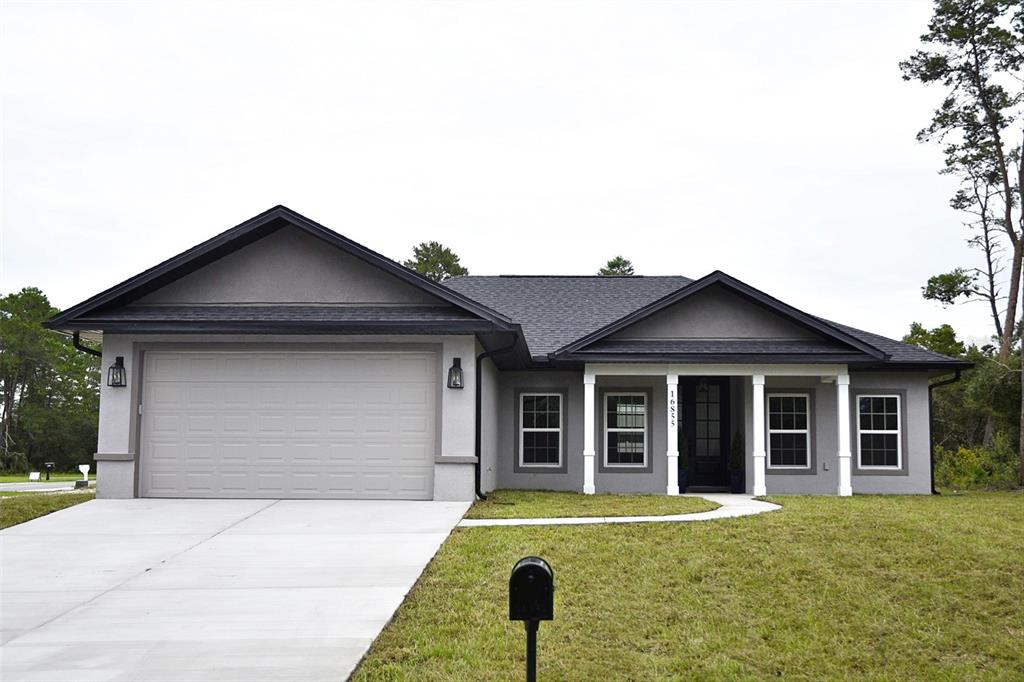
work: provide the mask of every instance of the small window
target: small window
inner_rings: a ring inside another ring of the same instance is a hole
[[[520,395],[520,466],[529,467],[546,467],[557,468],[561,466],[562,440],[562,396],[558,394],[525,393]]]
[[[774,469],[809,469],[810,463],[809,394],[768,394],[768,443],[769,447],[768,466]]]
[[[858,410],[858,429],[859,467],[865,469],[901,469],[902,459],[900,405],[900,395],[860,395],[857,400]]]
[[[645,467],[647,463],[646,440],[646,393],[608,393],[605,397],[605,467]]]

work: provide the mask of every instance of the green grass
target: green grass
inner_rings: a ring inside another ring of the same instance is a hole
[[[525,490],[497,490],[488,494],[488,500],[475,502],[466,515],[468,519],[479,519],[616,516],[665,515],[708,511],[717,508],[716,504],[700,498],[686,497],[671,497],[664,495],[618,495],[608,494],[584,495],[580,493]]]
[[[1024,669],[1024,494],[999,493],[934,497],[863,496],[774,498],[784,509],[759,516],[699,523],[475,528],[456,530],[443,546],[354,676],[354,680],[509,680],[523,677],[524,637],[522,624],[507,622],[507,577],[515,560],[533,553],[549,559],[556,573],[556,620],[540,625],[538,678],[546,680],[762,679],[782,676],[803,679],[1022,679]]]
[[[95,495],[93,491],[67,492],[21,492],[5,491],[0,494],[0,528],[7,528],[86,501],[93,499]]]
[[[0,474],[0,483],[37,483],[37,481],[29,481],[28,474]],[[56,482],[80,480],[82,476],[80,472],[63,472],[61,473],[51,473],[50,482]],[[45,472],[40,472],[40,483],[46,483],[45,476]],[[89,480],[95,480],[95,472],[89,472]]]

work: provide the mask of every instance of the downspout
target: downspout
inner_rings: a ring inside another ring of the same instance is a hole
[[[516,346],[517,341],[513,341],[511,345],[489,351],[484,351],[476,356],[475,371],[475,453],[476,460],[474,467],[475,492],[477,497],[482,500],[486,500],[488,496],[481,490],[481,462],[482,438],[481,427],[482,405],[482,368],[483,360],[494,355],[510,351]]]
[[[935,487],[934,477],[935,463],[934,446],[933,395],[933,389],[943,386],[949,385],[960,380],[961,376],[961,370],[956,370],[954,377],[938,382],[929,384],[928,391],[929,444],[930,460],[930,482],[931,492],[934,496],[940,494]]]
[[[74,347],[79,350],[88,354],[98,357],[102,357],[102,352],[96,350],[82,344],[79,331],[74,331],[72,338]]]

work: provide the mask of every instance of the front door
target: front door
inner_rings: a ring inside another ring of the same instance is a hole
[[[687,472],[687,487],[708,488],[726,488],[728,483],[729,422],[728,377],[715,378],[689,378],[680,380],[680,389],[683,418],[681,422],[680,445],[685,444],[685,450],[680,453],[680,467]]]

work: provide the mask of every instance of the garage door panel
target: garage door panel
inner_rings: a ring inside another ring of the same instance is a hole
[[[143,496],[179,497],[309,497],[430,499],[432,490],[438,372],[436,356],[430,353],[244,352],[161,352],[147,352],[144,373],[140,484]]]

